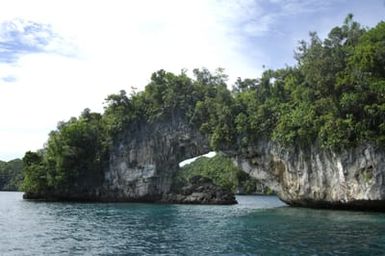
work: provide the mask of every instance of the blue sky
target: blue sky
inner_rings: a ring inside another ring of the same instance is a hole
[[[56,0],[3,0],[0,10],[0,160],[8,160],[23,156],[25,151],[41,148],[47,139],[49,131],[55,129],[57,122],[78,115],[86,106],[95,111],[102,111],[105,97],[122,89],[129,91],[131,87],[142,89],[149,80],[151,73],[161,68],[177,73],[184,68],[191,70],[197,67],[206,67],[213,70],[221,66],[229,76],[229,84],[239,76],[251,78],[259,76],[265,67],[276,68],[294,64],[293,54],[299,40],[307,39],[309,31],[317,31],[321,37],[325,37],[332,27],[340,25],[348,13],[353,13],[356,20],[370,28],[385,18],[385,0],[263,0],[143,0],[139,1],[109,0]]]

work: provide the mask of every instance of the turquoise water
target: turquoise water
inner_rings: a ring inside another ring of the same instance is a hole
[[[154,204],[102,203],[96,204],[32,202],[21,200],[22,193],[0,192],[0,255],[385,255],[385,214],[374,213],[318,210],[285,207],[276,197],[241,196],[237,198],[240,204],[231,206],[164,205]]]

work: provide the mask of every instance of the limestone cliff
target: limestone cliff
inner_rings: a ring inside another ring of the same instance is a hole
[[[260,141],[259,143],[249,148],[247,152],[236,155],[232,152],[235,163],[252,176],[262,181],[271,188],[276,191],[281,200],[291,205],[296,206],[331,208],[366,209],[371,210],[385,210],[385,151],[381,148],[370,144],[366,144],[337,153],[330,150],[324,150],[314,144],[306,149],[288,150],[272,142]]]
[[[147,123],[138,127],[132,127],[124,133],[117,139],[112,148],[110,154],[108,168],[105,169],[103,186],[101,190],[103,198],[109,198],[117,200],[127,200],[156,201],[161,199],[162,195],[169,192],[174,174],[178,169],[178,163],[185,159],[206,153],[209,151],[205,137],[200,134],[197,130],[192,128],[185,122],[181,119],[177,118],[167,122],[159,122],[152,124]]]

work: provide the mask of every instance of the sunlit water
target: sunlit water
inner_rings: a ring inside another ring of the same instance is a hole
[[[0,192],[0,255],[385,255],[385,214],[373,213],[338,211],[315,210],[285,207],[276,197],[243,196],[237,198],[240,204],[231,206],[164,205],[156,204],[102,203],[83,204],[79,203],[54,203],[23,201],[21,193]]]

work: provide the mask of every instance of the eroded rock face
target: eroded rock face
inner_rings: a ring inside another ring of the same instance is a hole
[[[109,199],[116,201],[159,201],[163,195],[169,192],[174,174],[178,169],[179,162],[208,152],[209,148],[205,137],[200,134],[197,130],[192,128],[182,119],[177,118],[163,123],[159,122],[152,124],[147,124],[140,127],[134,127],[126,132],[118,139],[110,153],[109,165],[105,172],[103,185],[101,189],[101,198]]]
[[[321,149],[317,146],[311,146],[306,150],[287,150],[274,143],[262,141],[244,153],[233,157],[235,163],[252,176],[260,180],[277,192],[280,199],[290,205],[311,207],[361,209],[372,210],[385,210],[385,150],[370,144],[362,145],[339,153]]]

